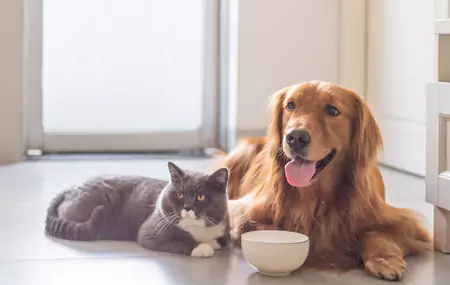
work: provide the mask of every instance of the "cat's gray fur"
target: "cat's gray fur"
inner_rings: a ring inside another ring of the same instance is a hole
[[[217,249],[226,245],[229,238],[229,225],[226,190],[228,178],[228,171],[224,168],[218,170],[210,175],[185,171],[179,168],[174,164],[169,162],[170,182],[141,176],[115,176],[107,177],[103,176],[91,179],[79,186],[66,190],[55,197],[48,208],[45,228],[47,233],[55,237],[72,240],[120,240],[137,241],[144,247],[152,250],[186,254],[197,256],[212,256],[211,249]],[[205,201],[198,201],[197,197],[201,194],[206,196]],[[182,200],[176,193],[182,193]]]

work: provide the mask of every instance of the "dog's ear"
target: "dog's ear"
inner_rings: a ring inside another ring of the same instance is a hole
[[[288,88],[288,87],[275,92],[272,96],[269,105],[270,110],[271,108],[271,119],[267,134],[269,147],[270,147],[270,154],[272,157],[276,157],[280,147],[282,143],[283,121],[283,115],[284,109],[283,104]]]
[[[356,101],[356,113],[353,137],[350,150],[355,167],[361,167],[366,168],[372,161],[377,159],[378,154],[382,147],[382,140],[379,128],[366,102],[361,97],[354,93],[352,94]]]

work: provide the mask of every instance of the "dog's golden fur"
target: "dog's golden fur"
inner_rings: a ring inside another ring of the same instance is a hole
[[[311,244],[307,265],[317,268],[333,267],[340,269],[349,269],[362,264],[371,275],[393,280],[402,278],[405,266],[403,256],[431,249],[431,241],[428,233],[420,224],[415,214],[411,210],[395,208],[386,203],[384,197],[384,184],[377,163],[377,155],[382,146],[380,131],[365,101],[352,91],[340,86],[324,82],[306,82],[279,90],[272,98],[272,117],[266,138],[245,140],[228,155],[225,162],[231,173],[229,185],[230,209],[233,235],[237,240],[242,233],[249,230],[279,228],[309,235]],[[308,160],[320,160],[332,149],[336,150],[336,157],[313,180],[310,186],[299,189],[288,184],[285,176],[284,167],[291,157],[284,141],[285,131],[291,127],[307,129],[311,134],[311,142]],[[326,116],[323,108],[328,104],[337,107],[341,114],[337,117]],[[295,111],[286,111],[287,102],[294,102],[297,106]]]

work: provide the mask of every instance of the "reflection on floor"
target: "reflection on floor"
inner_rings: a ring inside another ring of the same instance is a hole
[[[55,284],[75,285],[104,284],[129,284],[131,280],[133,284],[177,285],[182,284],[217,284],[221,285],[260,284],[386,284],[387,282],[368,277],[361,269],[341,274],[326,272],[299,272],[293,276],[282,278],[269,278],[258,275],[241,257],[240,252],[221,252],[211,259],[203,260],[166,254],[159,254],[142,249],[134,243],[114,242],[71,242],[52,239],[44,235],[43,228],[46,207],[53,196],[63,188],[82,181],[91,176],[104,173],[121,173],[147,175],[162,178],[167,178],[166,160],[171,159],[182,167],[193,170],[208,171],[214,167],[214,163],[211,159],[171,157],[144,159],[140,158],[120,159],[109,159],[105,156],[100,160],[56,160],[34,161],[0,167],[0,285]],[[431,228],[432,206],[425,203],[424,183],[422,179],[388,169],[383,169],[383,174],[387,188],[387,200],[395,206],[413,208],[424,215],[424,223]],[[408,258],[408,271],[402,283],[407,284],[450,284],[450,256],[436,253],[432,253],[421,256]]]

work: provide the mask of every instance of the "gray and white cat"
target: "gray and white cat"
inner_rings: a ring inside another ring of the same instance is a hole
[[[56,196],[50,204],[47,214],[45,231],[54,237],[72,240],[120,240],[137,241],[142,246],[152,250],[183,254],[199,257],[209,257],[213,255],[215,250],[227,245],[229,238],[229,222],[226,191],[228,179],[228,170],[224,168],[218,170],[210,175],[184,171],[169,161],[168,165],[171,178],[169,182],[141,176],[117,176],[107,177],[103,176],[91,179],[81,185],[69,189]]]

